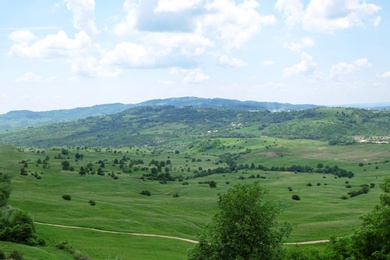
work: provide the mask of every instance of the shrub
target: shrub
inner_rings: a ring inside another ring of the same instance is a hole
[[[342,196],[341,197],[342,200],[347,200],[348,198],[348,196],[344,195]]]
[[[89,200],[89,204],[92,206],[95,206],[96,205],[95,201],[91,200]]]
[[[22,260],[23,258],[23,254],[21,252],[17,251],[13,251],[10,255],[9,258],[15,260]]]
[[[179,197],[180,195],[178,193],[174,193],[173,196],[175,198]]]
[[[210,188],[216,188],[217,187],[217,183],[215,181],[211,181],[209,184]]]
[[[292,194],[292,199],[295,200],[300,200],[300,196],[295,194],[293,196]]]
[[[311,187],[313,185],[311,183],[307,183],[306,186]]]
[[[70,201],[71,199],[71,195],[65,194],[66,195],[62,195],[62,197],[65,201],[66,200]]]
[[[151,196],[151,192],[147,190],[143,190],[143,192],[142,190],[140,194],[147,196]]]
[[[185,181],[181,184],[184,185],[189,185],[189,183]]]
[[[288,187],[288,189],[290,192],[293,191],[292,187]]]
[[[0,260],[2,260],[6,259],[5,253],[4,252],[0,250]]]
[[[321,182],[320,184],[318,181],[317,186],[321,186]]]

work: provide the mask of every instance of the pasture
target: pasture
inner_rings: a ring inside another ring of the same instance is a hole
[[[263,137],[259,138],[219,138],[207,144],[198,142],[179,151],[162,147],[95,148],[89,147],[60,147],[47,149],[21,148],[0,146],[0,172],[12,175],[12,192],[9,204],[27,210],[36,222],[82,227],[121,232],[163,235],[197,240],[196,236],[209,221],[217,209],[218,196],[237,183],[258,181],[269,190],[269,195],[281,204],[284,211],[279,220],[291,222],[295,226],[288,242],[295,242],[328,239],[332,236],[342,236],[351,232],[359,223],[359,217],[373,208],[379,201],[380,190],[378,186],[390,170],[390,150],[388,144],[363,144],[331,146],[324,142],[307,140],[290,140]],[[55,248],[58,243],[66,241],[82,254],[95,259],[185,259],[187,251],[194,245],[184,241],[154,237],[143,237],[126,234],[103,233],[91,230],[58,227],[36,224],[37,231],[47,242],[48,246],[35,248],[0,241],[0,247],[6,252],[19,249],[28,259],[72,259],[71,253]],[[354,178],[340,178],[330,174],[282,171],[263,171],[258,169],[258,164],[268,168],[298,165],[317,168],[318,164],[331,167],[336,166],[354,173]],[[227,154],[233,156],[236,164],[242,166],[238,171],[215,174],[207,174],[201,177],[193,178],[198,172],[219,167],[229,167],[221,158]],[[169,181],[151,180],[147,176],[155,166],[149,165],[152,160],[166,163],[160,173],[168,173],[176,180]],[[371,186],[369,193],[342,200],[349,191],[358,189],[364,184]],[[123,172],[118,161],[128,158],[127,165],[133,160],[144,161],[131,165],[131,172]],[[86,168],[90,163],[95,173],[80,174],[80,167]],[[63,170],[63,161],[68,161],[73,170]],[[44,168],[42,162],[47,156],[49,166]],[[217,182],[216,188],[210,188],[209,181]],[[71,195],[71,200],[62,199],[62,195]],[[151,196],[142,195],[140,191],[149,191]],[[76,153],[83,154],[82,159],[76,159]],[[299,196],[300,200],[291,199],[294,194]],[[105,174],[97,175],[98,167]],[[20,174],[23,167],[27,171],[25,175]],[[67,150],[67,154],[62,154],[62,149]]]

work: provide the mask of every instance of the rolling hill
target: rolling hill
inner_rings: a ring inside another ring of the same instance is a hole
[[[211,108],[163,106],[150,106],[148,107],[137,107],[115,114],[92,117],[38,127],[8,131],[0,133],[0,142],[21,146],[47,147],[52,146],[76,146],[125,147],[135,145],[147,145],[189,143],[201,138],[224,137],[246,138],[264,136],[270,136],[293,139],[307,139],[328,141],[334,144],[341,143],[352,143],[358,140],[377,142],[387,141],[390,134],[390,111],[377,111],[347,108],[319,108],[299,111],[271,112],[267,110],[255,110],[233,109],[223,107]]]
[[[276,111],[299,110],[314,108],[319,106],[313,105],[297,105],[269,102],[242,101],[216,98],[217,99],[208,99],[192,97],[183,97],[181,98],[175,98],[151,100],[136,104],[124,104],[118,103],[112,104],[98,105],[90,107],[86,107],[71,109],[56,110],[40,112],[35,112],[27,110],[15,111],[11,111],[0,116],[0,130],[9,130],[17,128],[25,128],[62,122],[66,122],[86,118],[92,116],[100,116],[118,113],[130,108],[144,106],[165,106],[170,105],[178,107],[184,107],[186,106],[199,108],[204,107],[222,107],[240,109],[246,109],[265,110]]]

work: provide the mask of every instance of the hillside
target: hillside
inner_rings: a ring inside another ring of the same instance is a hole
[[[328,141],[334,144],[341,143],[351,143],[358,139],[374,142],[386,141],[390,134],[390,111],[374,111],[361,109],[341,108],[321,108],[299,111],[273,113],[267,110],[250,110],[219,108],[205,108],[162,106],[153,107],[136,107],[116,114],[85,118],[70,122],[60,123],[45,126],[0,133],[0,142],[21,146],[47,147],[61,145],[70,145],[125,147],[135,145],[147,145],[166,144],[179,145],[188,144],[200,138],[208,137],[234,137],[238,138],[249,137],[270,136],[293,139],[307,139]]]
[[[242,101],[225,99],[208,99],[192,97],[184,97],[180,98],[158,99],[135,104],[120,104],[122,103],[100,105],[71,109],[58,110],[39,112],[27,111],[29,110],[13,111],[0,115],[0,130],[9,130],[19,128],[24,128],[63,122],[67,122],[75,120],[82,119],[92,116],[100,116],[118,113],[133,107],[148,106],[165,106],[170,105],[178,107],[183,107],[187,106],[199,108],[206,107],[212,108],[218,107],[222,107],[240,109],[251,109],[276,111],[299,110],[314,108],[319,106],[313,105],[297,105],[269,102]]]
[[[112,114],[120,112],[131,107],[131,105],[127,105],[116,103],[117,104],[96,105],[96,106],[80,108],[70,109],[56,110],[40,112],[35,112],[27,110],[11,111],[7,113],[0,116],[0,130],[9,130],[17,128],[24,128],[37,126],[51,124],[61,122],[66,122],[76,120],[82,118],[86,118],[90,116],[97,116],[101,115]]]

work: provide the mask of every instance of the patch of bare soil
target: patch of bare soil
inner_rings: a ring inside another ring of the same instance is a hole
[[[278,155],[276,153],[272,151],[273,152],[263,152],[258,154],[258,155],[268,157],[274,157]]]

